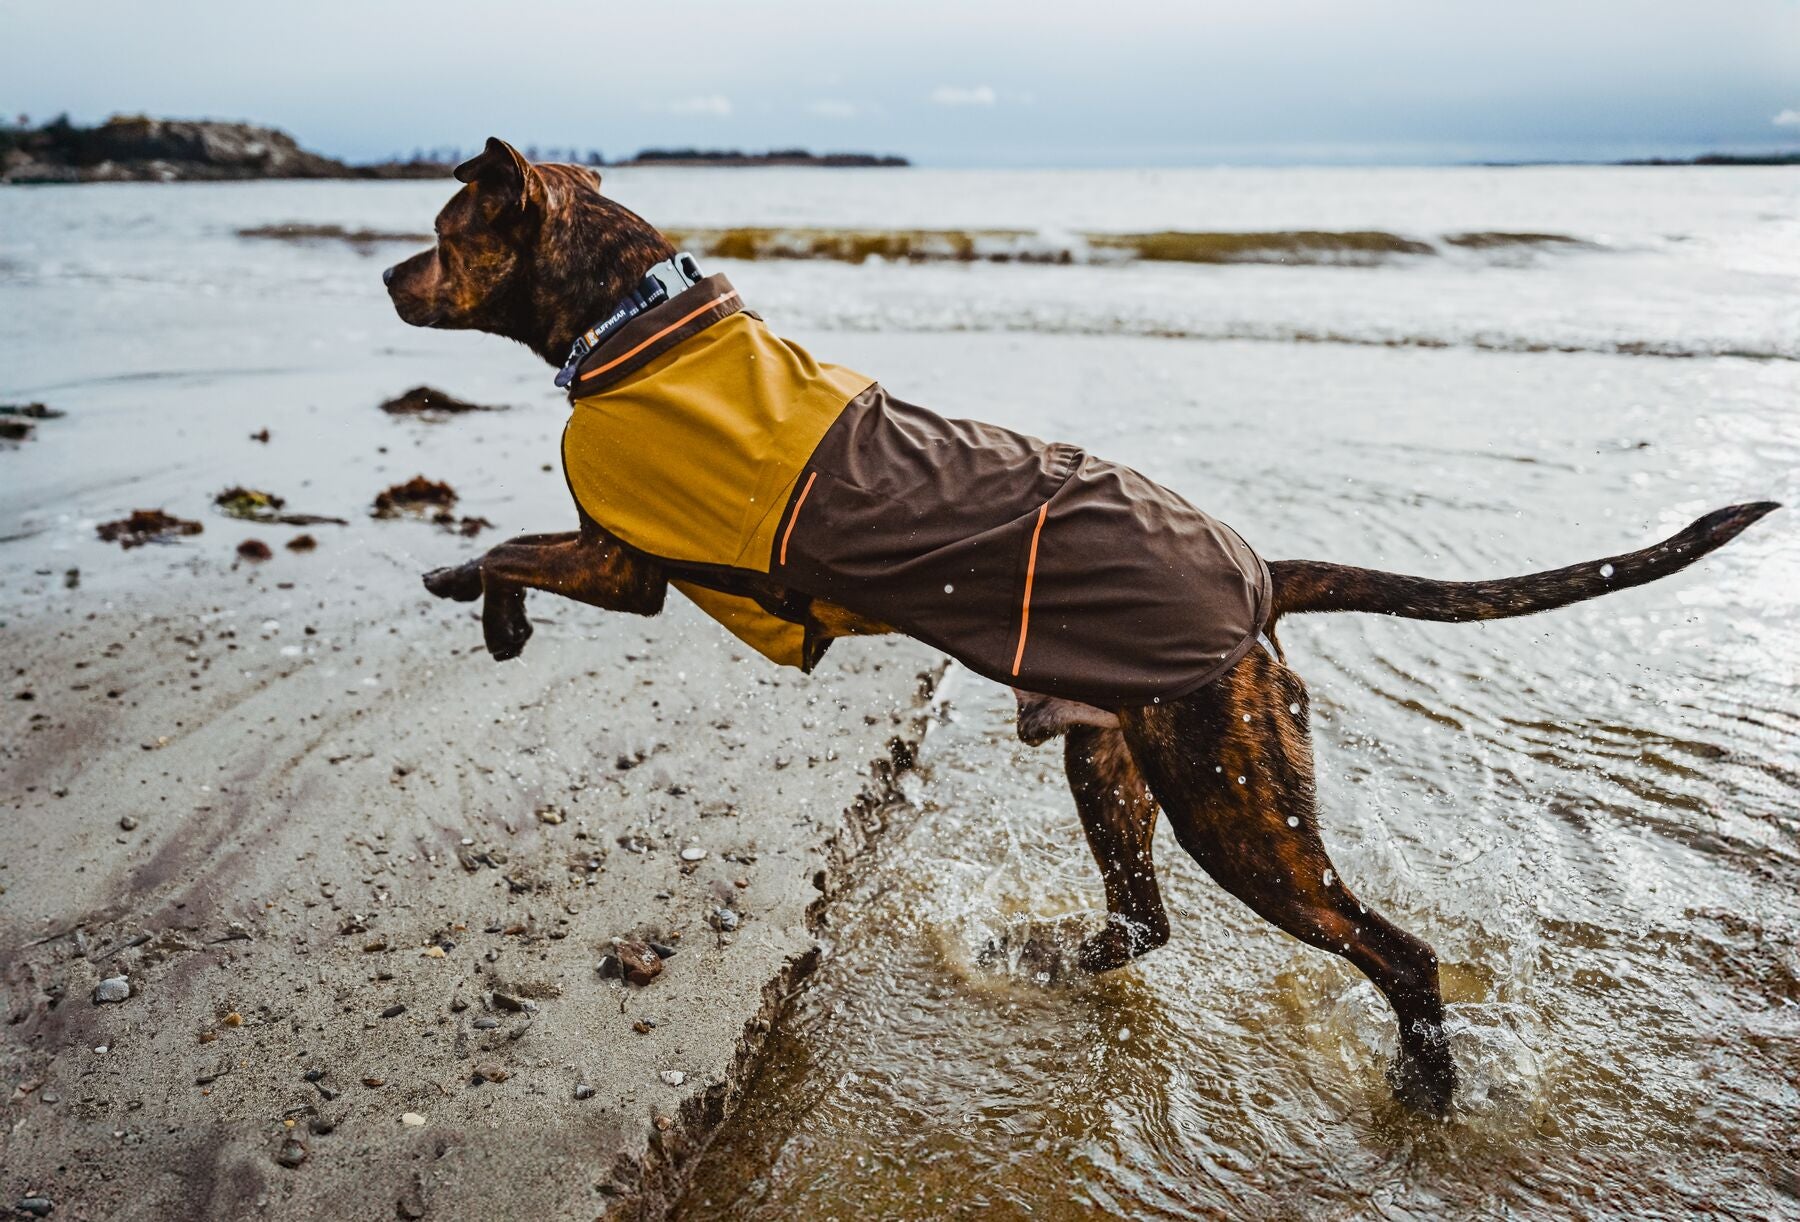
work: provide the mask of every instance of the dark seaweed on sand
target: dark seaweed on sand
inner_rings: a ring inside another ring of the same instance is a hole
[[[429,420],[440,420],[452,415],[476,412],[505,411],[507,407],[482,405],[463,400],[435,388],[421,385],[381,404],[381,410],[391,415],[417,416]]]
[[[201,523],[176,517],[160,509],[134,510],[128,518],[102,524],[97,527],[98,537],[104,541],[117,542],[127,549],[147,543],[168,541],[175,537],[196,535],[204,531]]]
[[[393,485],[378,494],[373,503],[373,513],[375,517],[392,518],[407,512],[421,512],[433,508],[448,511],[457,501],[457,494],[447,482],[429,480],[421,475],[399,484]]]

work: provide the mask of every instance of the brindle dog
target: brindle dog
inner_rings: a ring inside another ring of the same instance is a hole
[[[1031,743],[1064,734],[1067,778],[1104,883],[1109,921],[1081,945],[1078,961],[1091,972],[1111,970],[1166,942],[1170,931],[1153,867],[1152,846],[1158,811],[1166,814],[1178,841],[1214,879],[1267,920],[1313,947],[1344,957],[1372,980],[1397,1011],[1402,1055],[1391,1077],[1401,1099],[1440,1115],[1451,1103],[1456,1071],[1444,1038],[1437,958],[1428,943],[1394,925],[1350,891],[1320,842],[1305,687],[1274,642],[1276,619],[1300,611],[1362,611],[1416,619],[1462,622],[1533,614],[1668,576],[1717,548],[1778,506],[1764,501],[1710,512],[1670,539],[1640,551],[1510,580],[1445,582],[1314,561],[1274,561],[1270,650],[1254,649],[1220,680],[1178,701],[1109,711],[1020,693],[1020,736]],[[383,278],[400,318],[416,326],[487,331],[522,342],[555,369],[575,339],[638,284],[650,266],[676,253],[655,227],[603,195],[598,173],[580,166],[530,163],[508,144],[491,138],[483,152],[454,171],[464,185],[436,217],[437,244],[385,271]],[[432,595],[466,602],[482,598],[485,645],[496,660],[517,656],[532,631],[524,613],[526,590],[535,588],[610,610],[653,616],[662,608],[670,575],[707,582],[705,574],[677,573],[610,535],[578,508],[579,530],[514,538],[473,561],[424,575]],[[808,613],[819,630],[834,636],[890,632],[889,627],[816,600]],[[772,604],[788,593],[763,578]]]

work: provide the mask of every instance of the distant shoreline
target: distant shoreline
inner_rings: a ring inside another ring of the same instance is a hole
[[[96,127],[78,127],[62,117],[38,127],[0,127],[0,184],[223,181],[298,179],[401,180],[447,178],[460,157],[448,149],[375,163],[351,164],[303,149],[291,135],[277,129],[242,123],[159,119],[142,116],[114,116]],[[542,160],[556,160],[556,153],[592,166],[650,166],[876,168],[904,167],[911,164],[903,157],[859,152],[814,153],[798,147],[765,151],[648,148],[623,161],[606,162],[597,151],[554,150]],[[537,160],[535,147],[527,154]]]
[[[1558,160],[1495,161],[1465,163],[1470,166],[1482,168],[1583,167],[1593,168],[1616,167],[1759,167],[1800,165],[1800,150],[1775,153],[1741,154],[1721,152],[1706,153],[1687,158],[1642,158],[1600,161]]]
[[[290,135],[278,129],[237,122],[162,119],[117,114],[95,127],[79,127],[62,117],[37,127],[0,125],[0,184],[73,184],[103,182],[205,182],[275,180],[418,180],[447,178],[462,156],[454,149],[419,150],[411,156],[366,163],[350,163],[306,150]],[[535,161],[569,161],[600,168],[911,168],[910,159],[896,155],[854,151],[817,153],[800,147],[748,152],[740,149],[645,148],[626,158],[607,160],[595,149],[550,148],[540,157],[537,147],[526,147],[526,156]],[[1707,167],[1800,167],[1800,150],[1762,153],[1710,152],[1686,158],[1639,158],[1601,161],[1547,160],[1484,161],[1425,165],[1373,163],[1362,168]],[[1343,168],[1306,165],[1237,166],[1231,168]]]

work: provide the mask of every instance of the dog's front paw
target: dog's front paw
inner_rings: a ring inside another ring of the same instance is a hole
[[[524,590],[489,591],[483,607],[483,621],[484,639],[487,650],[495,661],[505,661],[519,656],[534,631],[526,614],[526,603]]]
[[[459,565],[434,569],[422,575],[424,587],[435,597],[462,602],[471,602],[481,597],[483,587],[480,560],[472,560]]]

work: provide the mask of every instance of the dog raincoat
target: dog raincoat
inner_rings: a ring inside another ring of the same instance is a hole
[[[583,359],[569,388],[574,407],[562,443],[569,488],[586,514],[623,542],[665,562],[674,585],[741,639],[775,662],[811,670],[828,643],[807,626],[810,599],[835,603],[941,649],[982,675],[1021,689],[1112,708],[1177,698],[1220,676],[1253,646],[1269,607],[1269,570],[1234,530],[1129,468],[984,423],[948,419],[894,398],[870,378],[814,359],[745,310],[726,278],[714,275],[633,319]]]

